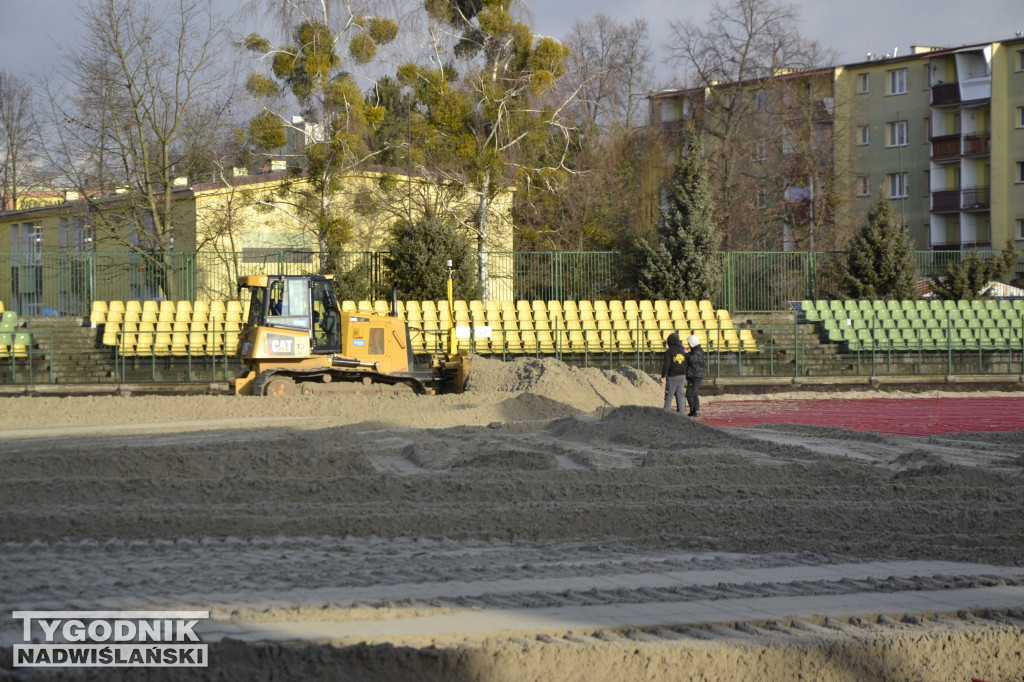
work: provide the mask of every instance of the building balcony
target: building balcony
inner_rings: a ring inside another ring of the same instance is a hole
[[[931,211],[937,213],[950,213],[963,211],[976,212],[982,212],[990,210],[990,194],[989,187],[972,187],[949,190],[939,190],[931,192]]]
[[[960,190],[945,190],[933,191],[931,194],[931,212],[958,212],[960,209]]]
[[[947,242],[943,243],[933,242],[929,245],[931,250],[955,251],[959,251],[979,249],[989,249],[993,246],[990,241],[988,242]]]
[[[986,156],[991,154],[991,133],[986,132],[982,133],[974,133],[963,135],[963,154],[966,156]]]
[[[953,83],[941,83],[933,85],[931,89],[931,106],[937,106],[959,104],[961,100],[959,84],[955,82]]]
[[[962,188],[961,208],[966,211],[987,211],[991,209],[990,198],[990,191],[989,187],[975,187],[971,188]]]
[[[950,159],[949,160],[960,158],[961,154],[961,137],[959,134],[949,135],[935,136],[931,138],[931,156],[932,160]]]

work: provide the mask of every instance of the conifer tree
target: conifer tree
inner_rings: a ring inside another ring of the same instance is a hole
[[[876,200],[868,215],[868,221],[852,239],[844,257],[837,262],[835,270],[836,281],[840,296],[851,299],[875,299],[898,300],[917,298],[916,283],[918,277],[913,252],[913,242],[903,229],[888,200],[880,198]]]
[[[666,207],[662,209],[656,229],[656,244],[640,237],[637,244],[641,257],[638,285],[640,292],[645,298],[666,299],[712,299],[719,293],[722,277],[722,267],[720,253],[721,237],[713,218],[714,207],[704,161],[701,155],[699,137],[690,130],[687,135],[681,158],[675,167]]]
[[[990,297],[990,282],[1000,280],[1012,270],[1018,258],[1018,253],[1012,241],[1008,239],[1006,247],[1000,254],[984,259],[975,251],[971,251],[966,259],[948,262],[942,275],[932,278],[930,284],[931,291],[940,299],[967,300]]]
[[[465,300],[480,298],[481,288],[477,273],[474,243],[470,237],[451,220],[429,213],[409,225],[408,221],[395,221],[390,228],[384,265],[392,274],[392,284],[396,287],[398,298],[421,300],[442,299],[446,296],[447,278],[446,262],[451,259],[454,270],[453,290],[455,298]]]

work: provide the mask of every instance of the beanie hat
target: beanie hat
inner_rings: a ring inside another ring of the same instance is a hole
[[[700,345],[700,341],[696,335],[690,335],[687,340],[687,344],[691,347],[695,347]]]

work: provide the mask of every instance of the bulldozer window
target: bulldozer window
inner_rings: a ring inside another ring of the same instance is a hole
[[[340,322],[339,315],[331,283],[324,281],[313,281],[312,296],[314,304],[314,352],[318,351],[323,352],[337,351],[340,346]]]
[[[270,291],[270,302],[268,310],[268,325],[277,326],[306,329],[310,329],[309,288],[306,279],[288,279],[271,282]]]

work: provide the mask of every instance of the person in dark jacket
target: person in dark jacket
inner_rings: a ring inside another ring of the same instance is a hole
[[[666,339],[666,348],[661,375],[658,382],[665,384],[664,408],[667,412],[672,409],[673,397],[676,404],[675,410],[682,413],[685,396],[686,368],[685,351],[677,333],[673,332]]]
[[[700,346],[700,342],[697,336],[692,335],[686,340],[690,350],[686,355],[684,374],[686,378],[685,398],[689,408],[688,417],[701,417],[699,395],[700,385],[705,373],[706,361],[705,353]]]

